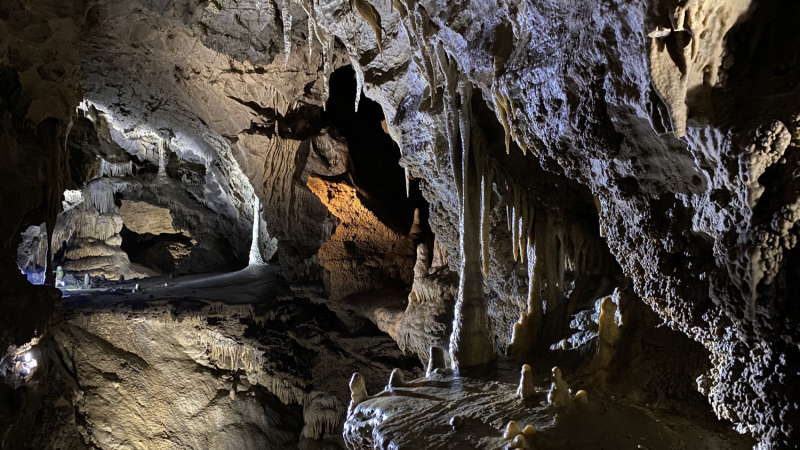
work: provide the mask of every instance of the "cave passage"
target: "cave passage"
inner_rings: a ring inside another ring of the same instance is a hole
[[[357,84],[354,71],[351,66],[343,66],[332,73],[330,79],[330,95],[321,114],[322,119],[335,127],[346,140],[354,166],[354,180],[366,195],[363,203],[397,231],[407,233],[412,224],[415,208],[420,210],[420,223],[427,228],[428,218],[428,204],[423,197],[417,180],[411,182],[407,196],[405,173],[399,162],[401,155],[400,149],[384,128],[385,117],[379,104],[361,93],[357,112],[355,108],[355,103]]]

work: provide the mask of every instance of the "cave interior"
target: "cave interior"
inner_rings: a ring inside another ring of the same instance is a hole
[[[392,0],[0,0],[0,412],[0,450],[243,449],[345,450],[514,449],[782,450],[800,447],[800,12],[797,0]]]

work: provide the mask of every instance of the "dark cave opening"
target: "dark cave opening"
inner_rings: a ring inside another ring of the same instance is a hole
[[[173,274],[180,268],[180,255],[189,253],[194,245],[191,238],[179,233],[154,235],[149,233],[140,234],[133,231],[123,225],[120,235],[122,239],[121,249],[126,253],[132,263],[140,264],[163,274]]]
[[[419,188],[419,182],[414,180],[410,182],[408,196],[406,190],[404,169],[399,164],[401,153],[397,145],[383,128],[382,122],[385,118],[380,105],[362,94],[359,103],[358,111],[354,111],[357,85],[354,71],[350,65],[337,69],[330,76],[330,96],[321,115],[324,121],[334,126],[347,141],[351,158],[355,169],[354,179],[364,204],[389,226],[402,234],[407,234],[413,222],[414,210],[418,208],[420,212],[420,222],[424,231],[428,229],[428,205]]]

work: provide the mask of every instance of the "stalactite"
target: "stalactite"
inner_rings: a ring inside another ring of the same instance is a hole
[[[326,433],[333,433],[339,423],[339,419],[344,412],[344,407],[335,396],[327,393],[318,393],[316,396],[312,397],[303,411],[304,426],[301,434],[303,438],[310,439],[319,439]]]
[[[392,5],[398,12],[401,18],[399,22],[402,28],[406,35],[407,39],[409,45],[413,45],[413,40],[411,35],[411,31],[406,25],[406,19],[408,19],[408,11],[405,5],[399,0],[392,0]]]
[[[206,348],[209,353],[209,358],[215,361],[223,368],[233,370],[244,369],[249,372],[257,372],[261,370],[265,362],[264,357],[264,352],[245,345],[240,344],[216,332],[206,330],[198,334],[198,339],[199,343]]]
[[[292,16],[289,10],[290,0],[283,0],[281,11],[281,17],[283,25],[284,53],[284,66],[287,67],[291,52],[291,40]]]
[[[405,184],[407,196],[408,199],[410,196],[410,175],[409,170],[407,166],[404,167],[405,180]]]
[[[312,16],[313,8],[314,8],[313,4],[313,0],[309,0],[310,2],[310,11],[312,11],[308,13],[308,18],[307,22],[308,28],[307,36],[308,54],[308,58],[310,62],[312,56],[313,50],[314,28],[314,21]]]
[[[322,98],[323,104],[323,110],[325,109],[326,103],[329,96],[329,90],[330,88],[329,83],[330,75],[332,71],[334,46],[334,36],[330,35],[325,38],[324,36],[320,36],[318,27],[317,30],[317,35],[320,39],[323,52],[323,94]]]
[[[353,68],[354,68],[357,85],[355,103],[355,112],[357,112],[359,105],[362,91],[364,84],[364,75],[363,70],[357,62],[357,58],[350,58],[353,59],[352,64]],[[402,149],[401,151],[401,157],[402,155]]]
[[[482,189],[481,226],[482,257],[483,265],[483,270],[484,276],[488,276],[490,264],[490,255],[489,251],[490,235],[490,219],[492,185],[494,172],[491,168],[487,168],[482,183]]]
[[[499,119],[505,131],[505,144],[507,153],[510,153],[510,140],[511,132],[508,117],[508,113],[506,101],[499,89],[495,88],[493,91],[493,96],[495,105],[495,109],[499,117]]]
[[[366,20],[375,33],[377,45],[381,54],[383,53],[381,40],[382,40],[381,18],[376,9],[366,0],[351,0],[351,7],[355,7],[356,11]]]
[[[113,185],[109,180],[104,178],[105,179],[97,179],[93,180],[87,185],[88,193],[86,197],[91,198],[93,207],[101,214],[106,214],[110,212],[116,212],[116,206],[114,200],[114,189]]]
[[[463,186],[462,175],[462,151],[457,145],[458,141],[456,137],[459,135],[457,115],[455,105],[457,82],[457,71],[444,49],[440,43],[437,47],[438,60],[440,69],[444,75],[445,80],[444,93],[444,105],[445,125],[454,178],[459,199],[462,198],[462,190]],[[435,90],[435,86],[432,86],[431,91]]]
[[[215,316],[222,316],[226,318],[241,318],[253,321],[256,319],[252,304],[243,304],[239,305],[235,304],[228,304],[221,302],[213,302],[206,306],[202,310],[202,317]]]
[[[429,273],[438,268],[448,266],[448,257],[446,249],[440,244],[438,239],[434,237],[433,256],[431,267]]]
[[[259,0],[258,17],[258,26],[259,32],[263,31],[264,29],[273,18],[275,15],[274,7],[272,1],[273,0]],[[265,10],[266,14],[262,15]]]
[[[606,236],[605,230],[602,223],[602,205],[600,200],[597,196],[593,196],[594,201],[598,214],[599,225],[599,229],[600,237],[601,237],[605,238]]]
[[[458,112],[458,130],[460,131],[461,145],[463,153],[461,166],[459,169],[461,172],[461,181],[466,180],[466,172],[469,166],[466,162],[470,157],[471,141],[471,122],[470,118],[471,114],[470,110],[472,91],[472,85],[468,80],[460,79],[458,85],[458,90],[461,100],[461,106]],[[476,173],[479,181],[482,180],[484,163],[482,155],[474,154],[474,160]],[[462,196],[464,195],[464,188],[460,192]],[[463,206],[464,201],[463,197],[460,199]]]
[[[511,209],[512,213],[511,222],[512,220],[512,245],[514,261],[519,260],[519,248],[518,244],[519,239],[520,227],[519,213],[520,209],[520,197],[521,189],[515,188],[513,191],[513,201]]]
[[[130,175],[133,173],[133,162],[131,161],[124,163],[111,163],[103,159],[101,161],[101,165],[98,176],[101,177],[122,177]]]
[[[521,260],[519,261],[524,262],[528,243],[528,231],[530,224],[530,207],[526,191],[523,191],[521,201],[521,216],[519,240],[518,243]]]

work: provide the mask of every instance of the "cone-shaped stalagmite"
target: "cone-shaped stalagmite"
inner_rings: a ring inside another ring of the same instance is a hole
[[[445,369],[446,364],[445,362],[444,351],[441,347],[431,346],[429,353],[429,359],[426,374],[428,377],[438,369]]]
[[[403,373],[401,369],[396,368],[390,373],[389,385],[388,384],[389,389],[405,386],[405,382]]]
[[[359,373],[354,373],[351,378],[349,386],[351,391],[351,401],[348,410],[348,414],[359,404],[369,398],[366,388],[363,376]]]
[[[517,392],[518,397],[524,400],[528,400],[532,398],[535,394],[535,390],[533,382],[533,378],[531,366],[527,364],[522,366],[521,372],[520,383]]]

